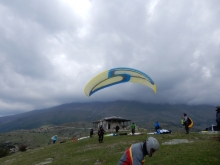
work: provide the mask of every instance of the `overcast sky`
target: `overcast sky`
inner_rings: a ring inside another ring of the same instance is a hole
[[[150,103],[189,104],[189,105],[206,104],[215,106],[220,104],[220,1],[215,0],[119,0],[13,0],[0,0],[0,116],[13,114],[74,102],[108,101],[121,100],[135,100]],[[129,83],[117,85],[100,91],[88,98],[84,93],[84,87],[96,75],[106,70],[118,67],[126,67],[138,69],[149,75],[156,84],[157,88],[156,94],[149,88],[139,84]]]

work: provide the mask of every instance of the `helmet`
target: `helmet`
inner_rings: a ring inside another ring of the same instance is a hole
[[[152,149],[154,149],[156,152],[159,148],[159,142],[157,141],[158,140],[152,137],[149,137],[146,141],[146,142],[147,151],[150,158],[152,156],[152,153],[149,151]]]

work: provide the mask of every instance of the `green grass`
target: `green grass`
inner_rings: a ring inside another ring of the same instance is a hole
[[[54,159],[51,164],[56,165],[92,165],[96,164],[109,165],[116,165],[124,152],[131,144],[138,142],[144,141],[147,137],[152,136],[158,139],[161,145],[159,150],[151,158],[147,156],[145,158],[145,164],[150,165],[216,165],[220,165],[220,142],[212,138],[218,136],[215,134],[208,134],[210,135],[195,133],[186,134],[182,133],[178,133],[159,135],[149,135],[145,132],[143,135],[135,136],[124,136],[104,137],[104,143],[99,144],[96,135],[92,138],[82,140],[74,142],[71,140],[66,141],[65,143],[61,143],[46,145],[33,149],[31,149],[25,152],[19,152],[3,158],[0,158],[0,165],[29,165],[38,164],[45,161],[46,159],[50,158]],[[189,143],[184,143],[173,145],[162,145],[163,142],[166,142],[173,139],[186,139],[193,142]]]

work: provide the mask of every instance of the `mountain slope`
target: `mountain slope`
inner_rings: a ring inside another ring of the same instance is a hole
[[[211,106],[203,105],[194,106],[184,105],[155,104],[149,104],[133,101],[115,101],[113,102],[104,102],[82,103],[73,103],[65,104],[45,109],[35,110],[28,112],[12,116],[0,117],[0,132],[6,132],[19,129],[32,129],[40,127],[44,125],[59,125],[64,123],[82,121],[92,122],[100,119],[106,117],[113,116],[117,116],[130,119],[137,124],[143,127],[152,127],[157,120],[168,129],[168,128],[181,127],[180,123],[180,119],[183,113],[187,113],[194,121],[195,124],[194,129],[203,129],[208,126],[215,123],[215,108]]]

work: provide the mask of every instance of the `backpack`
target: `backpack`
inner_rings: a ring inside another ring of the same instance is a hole
[[[192,128],[194,124],[192,119],[188,117],[188,121],[187,119],[188,124],[188,128]]]
[[[189,126],[192,122],[192,120],[188,117],[187,116],[188,120],[187,118],[187,123]]]

